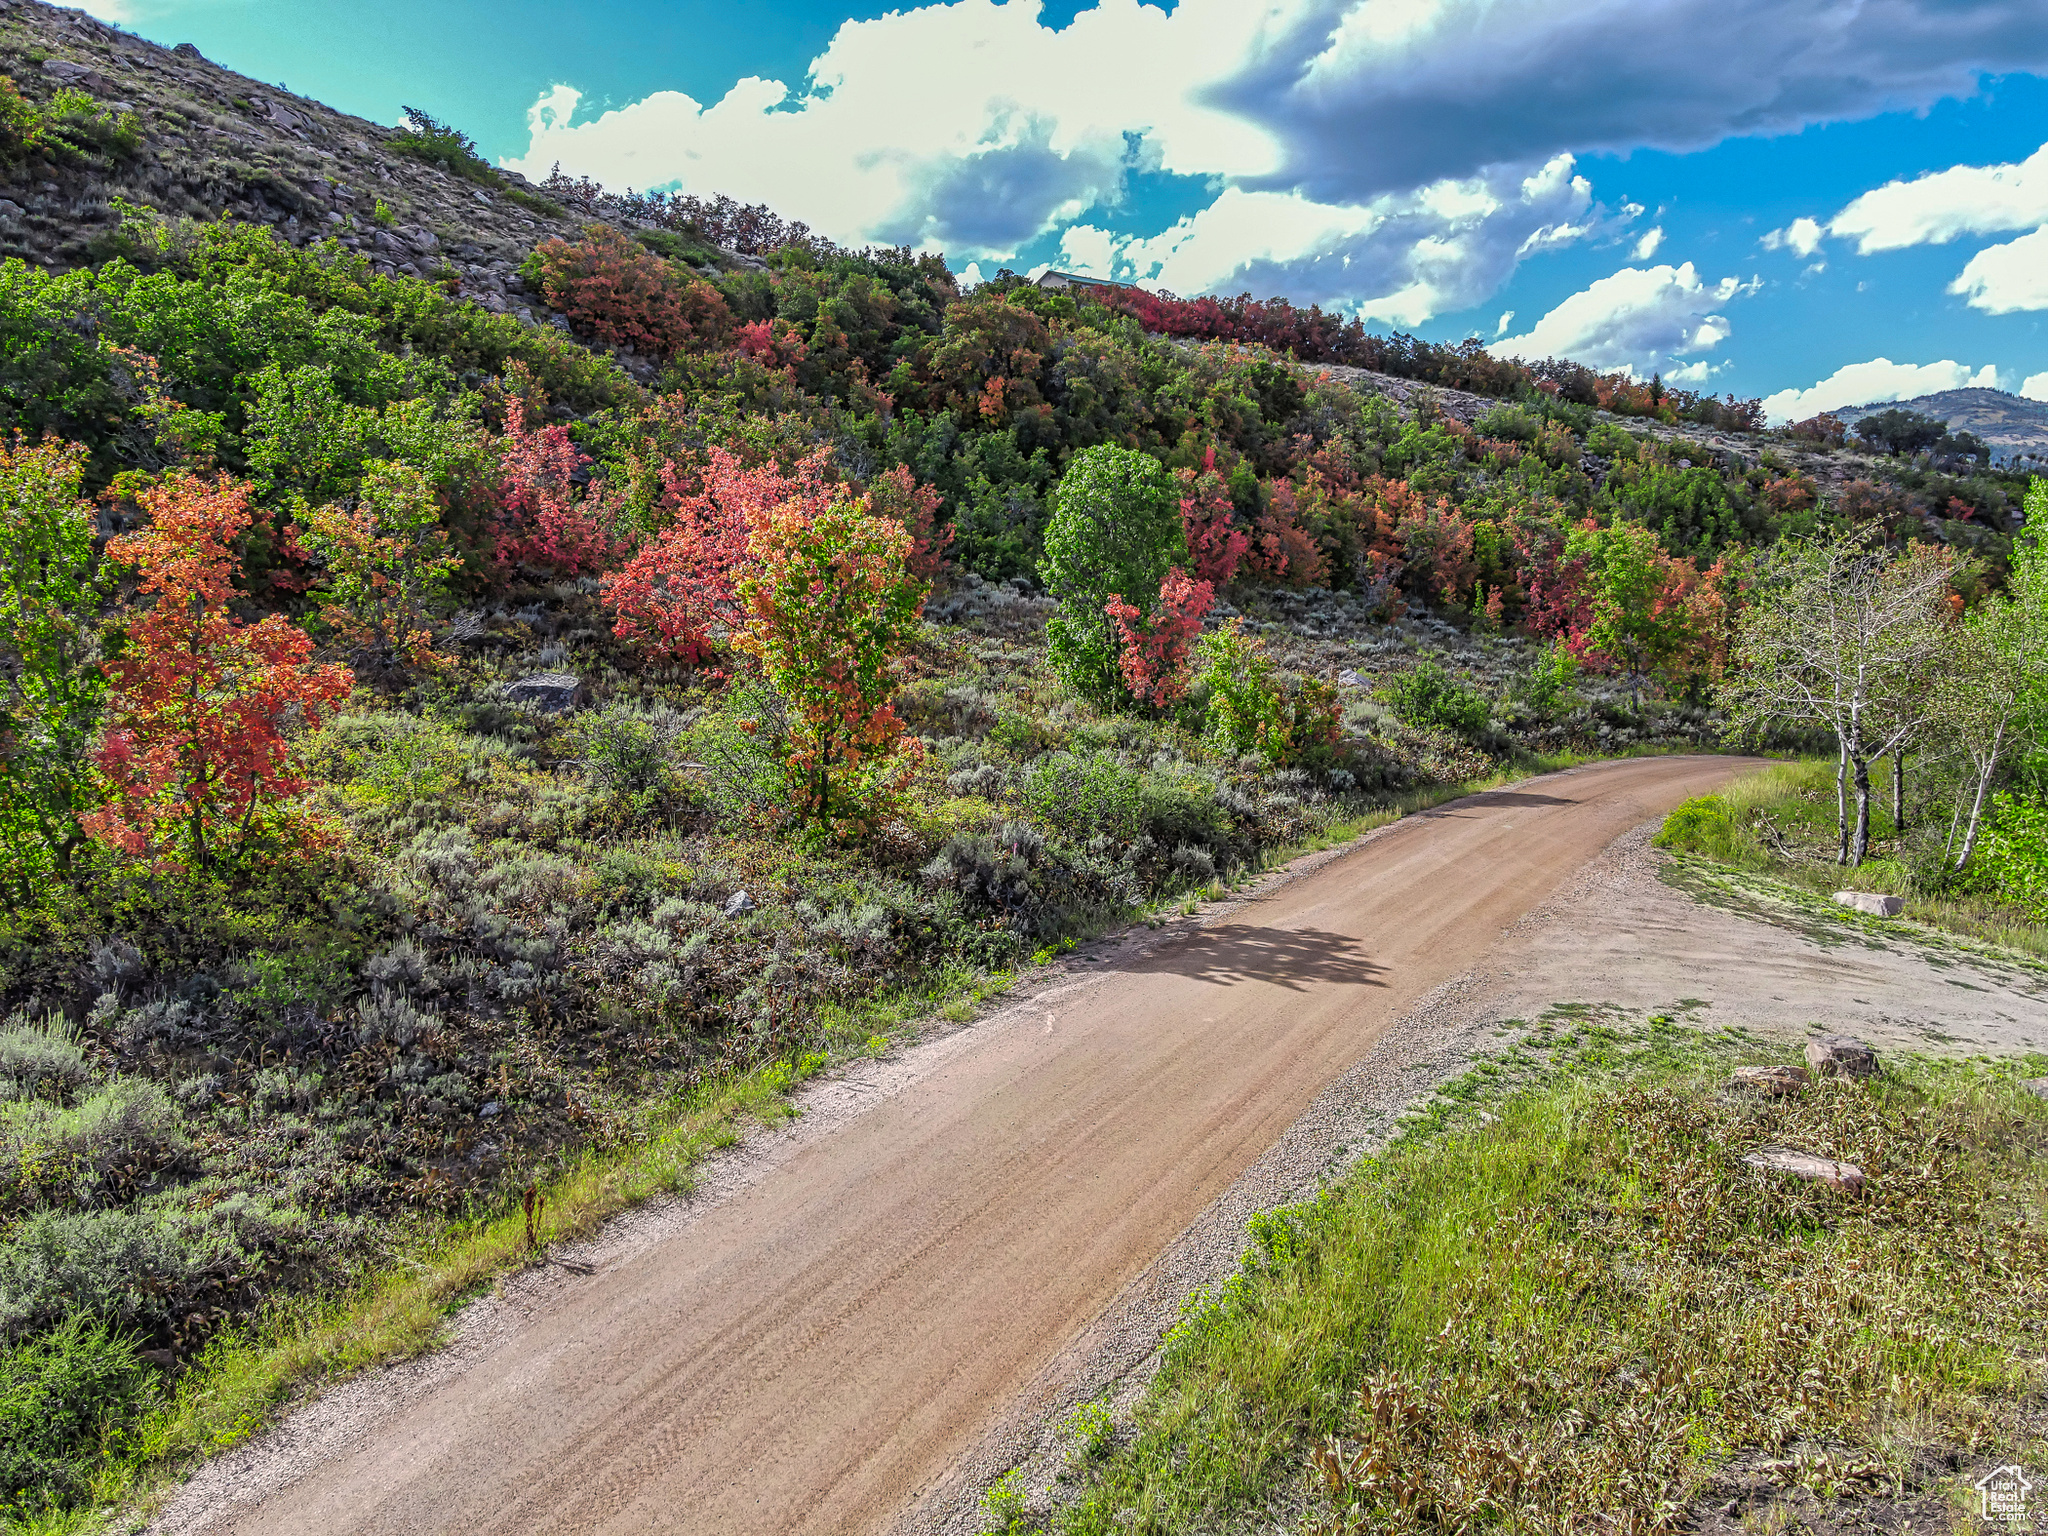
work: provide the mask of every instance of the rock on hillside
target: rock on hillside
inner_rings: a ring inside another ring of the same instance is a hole
[[[1833,414],[1850,425],[1866,416],[1892,409],[1904,409],[1944,421],[1952,431],[1969,431],[1997,450],[2000,457],[2030,457],[2048,459],[2048,402],[2034,401],[2002,390],[1966,387],[1899,401],[1879,402],[1837,410]]]
[[[120,200],[198,219],[229,215],[268,226],[294,244],[333,237],[387,271],[436,278],[491,309],[533,321],[538,304],[515,270],[534,245],[551,235],[572,236],[586,219],[556,205],[516,173],[500,172],[500,185],[480,186],[391,149],[397,132],[219,67],[188,43],[165,49],[78,12],[26,0],[0,0],[0,68],[30,102],[42,107],[64,87],[85,91],[117,115],[131,113],[142,142],[135,153],[98,164],[0,166],[0,253],[59,270],[95,262],[112,250]],[[721,253],[732,265],[751,265],[747,258]]]

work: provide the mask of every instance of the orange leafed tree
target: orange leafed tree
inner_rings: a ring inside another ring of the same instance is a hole
[[[129,622],[124,651],[105,666],[109,682],[107,722],[95,759],[113,794],[108,803],[86,819],[86,831],[108,845],[138,856],[167,856],[204,869],[263,809],[301,791],[305,782],[293,771],[284,730],[293,722],[311,726],[348,696],[353,676],[345,664],[311,664],[311,640],[278,614],[251,625],[233,615],[234,542],[254,517],[247,485],[180,474],[141,494],[150,527],[110,542],[107,557],[137,570],[141,597],[152,601]]]
[[[1201,632],[1202,619],[1214,604],[1214,588],[1210,582],[1195,579],[1177,565],[1169,570],[1150,618],[1119,594],[1112,594],[1105,609],[1120,638],[1119,668],[1128,692],[1139,705],[1163,711],[1187,694],[1190,648]]]
[[[789,708],[790,732],[786,772],[799,815],[842,834],[859,830],[880,815],[921,759],[915,737],[908,743],[890,702],[901,657],[917,627],[927,585],[909,570],[914,536],[895,519],[875,513],[865,499],[815,508],[799,497],[771,509],[751,527],[747,568],[735,587],[748,619],[735,644],[753,658]]]

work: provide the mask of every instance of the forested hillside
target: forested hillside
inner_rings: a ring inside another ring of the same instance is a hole
[[[1717,743],[1731,717],[1765,739],[1834,742],[1829,721],[1743,687],[1777,665],[1756,623],[1827,558],[1913,573],[1932,623],[2003,614],[2026,486],[1950,439],[1887,455],[1826,419],[1772,435],[1749,407],[1553,362],[1533,369],[1268,303],[1048,293],[1010,275],[964,294],[938,255],[838,248],[761,208],[508,181],[430,117],[380,130],[47,7],[0,13],[0,235],[0,626],[6,690],[0,730],[0,1414],[0,1487],[23,1520],[118,1492],[120,1469],[163,1452],[160,1403],[237,1338],[271,1336],[294,1298],[331,1295],[451,1230],[535,1202],[570,1165],[648,1144],[715,1085],[764,1069],[776,1088],[869,1035],[887,999],[958,997],[1066,944],[1451,785],[1567,754]],[[1958,715],[1852,743],[1862,772],[1879,737],[1910,745],[1921,804],[1983,801],[1996,861],[1886,847],[1931,880],[2038,904],[2024,676],[1993,741]]]

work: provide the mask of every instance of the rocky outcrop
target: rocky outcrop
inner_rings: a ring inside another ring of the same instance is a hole
[[[329,238],[368,259],[377,270],[432,279],[492,310],[538,324],[551,318],[516,270],[535,245],[550,236],[574,237],[588,218],[556,204],[515,172],[500,171],[498,186],[481,186],[392,149],[397,131],[219,67],[189,43],[166,49],[83,14],[27,0],[0,0],[0,70],[39,105],[64,88],[84,90],[117,114],[131,114],[142,140],[138,151],[100,166],[76,164],[0,167],[0,254],[58,271],[97,262],[118,248],[118,199],[176,216],[234,218],[264,225],[295,246]],[[723,252],[720,265],[757,265]]]

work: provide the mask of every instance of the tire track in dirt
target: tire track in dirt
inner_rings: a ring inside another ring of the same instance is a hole
[[[590,1275],[549,1275],[456,1352],[399,1377],[403,1390],[360,1389],[346,1421],[302,1410],[327,1433],[284,1432],[194,1479],[156,1524],[162,1532],[844,1532],[884,1530],[1023,1388],[1419,999],[1471,966],[1619,834],[1754,765],[1728,758],[1653,758],[1597,765],[1474,796],[1408,819],[1161,942],[1140,934],[1073,968],[1081,975],[948,1040],[881,1097],[852,1104],[828,1131],[795,1139],[647,1242],[615,1244]]]

